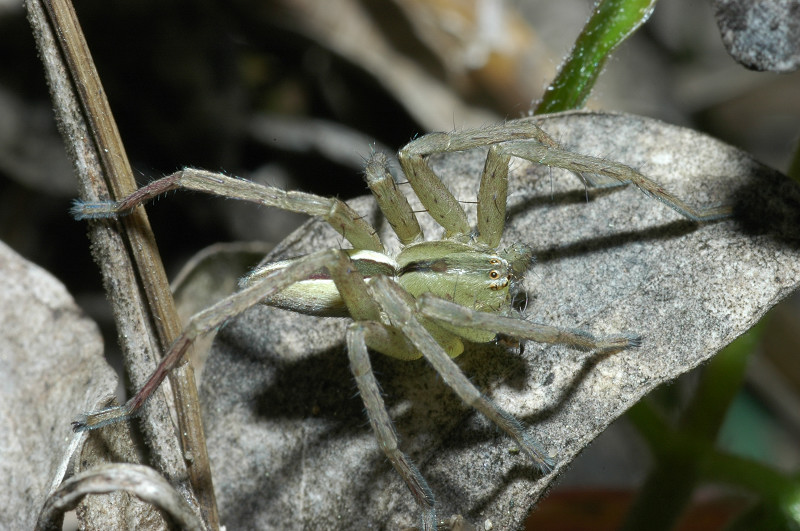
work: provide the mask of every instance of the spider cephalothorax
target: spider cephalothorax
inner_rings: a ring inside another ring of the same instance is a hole
[[[159,384],[197,336],[214,329],[232,317],[260,302],[302,313],[352,318],[346,335],[350,365],[380,447],[407,484],[419,505],[424,529],[436,528],[434,496],[421,474],[400,449],[367,355],[367,348],[404,360],[424,357],[456,394],[503,429],[542,472],[547,474],[555,463],[516,419],[480,392],[451,359],[463,351],[465,342],[487,343],[500,335],[522,340],[565,344],[577,349],[611,352],[639,345],[639,338],[626,334],[599,339],[582,330],[568,330],[526,321],[512,307],[516,284],[531,264],[532,251],[521,243],[500,247],[505,222],[509,161],[514,157],[635,185],[690,219],[702,221],[726,216],[728,208],[694,209],[629,166],[563,150],[533,122],[525,119],[483,129],[426,135],[405,146],[398,155],[402,169],[427,213],[445,230],[441,240],[425,241],[414,211],[388,171],[386,157],[376,153],[366,167],[367,184],[402,246],[396,256],[390,256],[371,225],[344,202],[300,192],[289,192],[218,174],[190,168],[153,182],[120,202],[76,203],[75,212],[78,217],[97,218],[124,214],[134,207],[169,190],[183,188],[236,198],[323,218],[353,246],[352,250],[326,250],[261,267],[245,278],[240,291],[192,318],[146,386],[127,405],[84,415],[75,424],[76,429],[92,429],[130,416]],[[432,154],[469,149],[490,146],[477,195],[477,223],[473,229],[461,204],[433,172],[425,159]]]

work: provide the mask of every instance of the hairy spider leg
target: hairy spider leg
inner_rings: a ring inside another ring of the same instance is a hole
[[[374,153],[367,162],[365,169],[365,175],[366,181],[386,219],[390,224],[403,245],[408,245],[423,240],[423,233],[419,225],[418,220],[411,207],[406,196],[401,193],[388,169],[388,161],[386,155],[382,153]]]
[[[688,219],[700,222],[714,220],[730,216],[730,206],[693,207],[636,170],[624,164],[565,150],[535,123],[521,120],[482,129],[457,132],[429,134],[413,141],[400,150],[398,157],[405,173],[420,200],[437,222],[445,228],[447,238],[464,239],[470,235],[470,227],[463,209],[457,200],[428,165],[427,158],[433,154],[459,151],[491,145],[482,175],[478,198],[477,241],[495,248],[500,242],[505,222],[508,164],[513,155],[539,164],[566,169],[580,175],[599,175],[601,179],[588,179],[589,184],[605,186],[612,180],[622,184],[632,183],[646,194],[659,200]]]
[[[398,156],[402,169],[416,194],[429,213],[445,230],[445,237],[463,240],[470,240],[472,230],[463,207],[429,166],[426,159],[433,154],[461,151],[519,139],[534,139],[547,145],[557,145],[542,129],[532,122],[512,122],[479,129],[457,132],[428,134],[413,141],[400,150]],[[505,221],[506,185],[503,178],[493,179],[495,171],[504,164],[494,158],[491,167],[485,167],[481,179],[481,189],[480,196],[493,198],[491,202],[501,206],[502,214],[491,223],[492,229],[484,227],[486,233],[493,233],[485,239],[499,243]],[[481,216],[479,216],[479,233],[481,230]],[[507,174],[507,161],[504,170]]]
[[[351,370],[353,374],[379,447],[409,488],[421,512],[423,530],[434,531],[436,519],[434,495],[428,484],[410,458],[399,449],[396,431],[386,409],[368,357],[367,345],[380,352],[403,359],[412,359],[416,357],[413,346],[397,330],[381,324],[381,308],[372,296],[364,278],[352,262],[346,251],[335,251],[337,258],[326,266],[354,322],[348,328],[346,339]],[[376,277],[394,283],[388,277]],[[299,262],[304,262],[306,258],[300,258]]]
[[[641,340],[639,336],[623,334],[600,339],[580,329],[564,329],[552,326],[533,323],[525,320],[477,311],[424,293],[417,300],[417,308],[422,315],[436,321],[442,321],[453,325],[480,329],[521,339],[526,339],[542,343],[565,345],[583,351],[596,350],[600,355],[641,346]]]
[[[506,156],[516,156],[537,163],[568,170],[581,174],[597,174],[616,180],[623,184],[631,183],[638,187],[643,193],[660,201],[690,220],[698,222],[712,221],[730,216],[732,212],[730,205],[703,207],[697,207],[690,205],[667,190],[659,184],[627,165],[617,162],[530,142],[510,141],[496,146],[498,152],[502,152]]]
[[[294,267],[275,271],[260,278],[250,286],[235,293],[193,316],[168,351],[146,383],[126,404],[84,414],[78,417],[72,424],[75,431],[94,429],[133,417],[163,381],[169,371],[176,367],[189,348],[198,337],[215,329],[236,315],[257,304],[265,298],[310,275],[323,267],[333,268],[332,264],[340,264],[340,251],[328,250],[309,255],[296,263]]]
[[[242,179],[202,170],[187,168],[183,170],[149,183],[125,198],[117,202],[109,201],[86,202],[76,201],[71,211],[77,219],[87,219],[110,218],[130,213],[132,209],[169,191],[180,189],[197,191],[227,198],[238,199],[322,218],[333,228],[352,244],[354,248],[379,252],[385,251],[373,227],[344,202],[335,198],[328,198],[297,191],[284,191],[277,188]]]
[[[478,410],[508,434],[530,458],[543,474],[550,472],[554,466],[554,460],[546,455],[541,445],[528,434],[521,423],[512,415],[501,408],[476,388],[463,373],[457,365],[415,316],[415,309],[405,298],[403,289],[386,277],[380,277],[375,279],[371,285],[372,290],[381,307],[387,314],[391,323],[402,331],[442,378],[445,383],[469,406]]]
[[[338,250],[326,250],[292,261],[292,266],[263,272],[252,279],[246,287],[191,317],[181,334],[173,343],[156,369],[142,388],[125,405],[113,407],[82,415],[72,425],[76,431],[92,429],[133,417],[163,381],[167,373],[177,365],[196,338],[217,328],[230,319],[292,285],[311,276],[320,269],[327,269],[340,292],[350,314],[356,320],[380,320],[380,310],[376,302],[370,298],[364,279],[352,264],[346,252]],[[394,349],[409,347],[401,344],[395,339],[390,342]],[[392,355],[391,347],[386,353]]]
[[[356,321],[348,327],[346,338],[348,355],[352,372],[367,412],[368,417],[380,448],[403,479],[411,492],[421,512],[421,530],[436,530],[436,521],[435,500],[433,492],[416,466],[399,448],[397,436],[394,425],[388,414],[377,382],[373,371],[367,350],[367,337],[371,337],[374,343],[390,329],[374,322],[364,322]],[[402,339],[395,335],[391,340]]]

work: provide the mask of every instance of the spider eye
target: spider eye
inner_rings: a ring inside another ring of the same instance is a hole
[[[494,280],[498,279],[500,277],[500,273],[496,270],[491,270],[489,274],[490,278]]]
[[[491,258],[489,261],[491,265],[497,265],[501,263],[499,259],[495,258]]]

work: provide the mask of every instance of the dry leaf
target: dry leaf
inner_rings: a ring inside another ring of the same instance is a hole
[[[77,450],[70,423],[77,412],[95,409],[106,404],[116,390],[116,374],[104,361],[102,340],[95,324],[86,318],[62,285],[48,273],[23,259],[4,244],[0,243],[0,348],[0,452],[0,478],[2,482],[3,502],[0,506],[0,529],[32,529],[46,496],[69,472],[70,462]]]

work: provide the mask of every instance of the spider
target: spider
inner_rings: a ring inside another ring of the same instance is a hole
[[[258,303],[312,315],[350,317],[346,340],[350,366],[378,444],[410,490],[419,509],[422,529],[435,529],[437,524],[434,496],[422,474],[398,446],[398,440],[371,367],[368,349],[403,360],[425,358],[444,381],[465,403],[477,409],[509,435],[543,475],[551,472],[556,462],[516,419],[477,389],[452,360],[464,351],[464,342],[487,343],[502,337],[565,345],[604,354],[640,346],[641,338],[630,333],[601,338],[582,330],[560,328],[529,322],[512,306],[521,280],[533,262],[530,247],[514,243],[500,249],[505,222],[509,163],[512,156],[598,178],[620,183],[631,183],[689,219],[700,222],[726,217],[728,207],[693,208],[632,168],[619,163],[566,151],[529,118],[480,129],[425,135],[409,143],[397,153],[402,170],[424,208],[444,230],[443,238],[426,242],[414,211],[390,174],[386,156],[375,152],[366,165],[367,184],[402,246],[398,254],[390,256],[371,225],[345,203],[337,199],[278,189],[229,176],[188,168],[150,183],[119,202],[76,202],[73,212],[77,219],[123,216],[135,207],[173,189],[186,189],[249,201],[322,218],[352,245],[352,249],[331,249],[259,267],[243,279],[238,292],[192,317],[147,383],[127,404],[82,415],[72,424],[76,430],[95,429],[133,416],[197,338]],[[467,150],[485,146],[489,147],[477,197],[477,223],[473,229],[462,206],[428,165],[427,158],[434,154]]]

